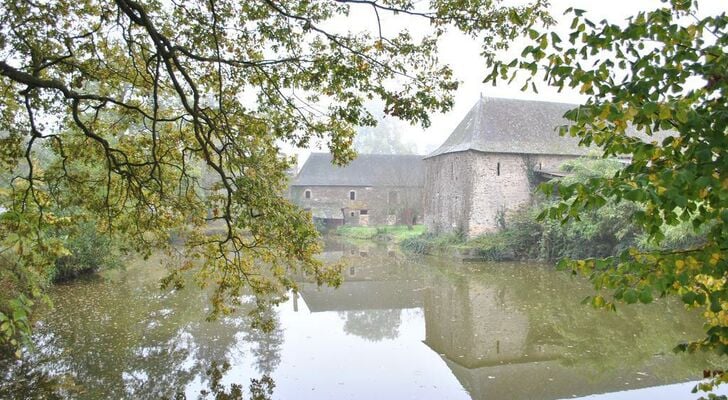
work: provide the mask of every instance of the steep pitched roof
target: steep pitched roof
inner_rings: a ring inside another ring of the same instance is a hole
[[[342,167],[332,164],[332,156],[328,153],[312,153],[293,182],[292,186],[392,186],[415,187],[423,186],[425,173],[423,160],[421,155],[395,155],[373,154],[359,154],[357,158],[347,165]]]
[[[578,106],[574,104],[497,98],[481,97],[480,99],[455,129],[445,143],[426,157],[433,157],[441,154],[472,150],[485,152],[539,154],[585,155],[590,149],[578,146],[578,139],[570,137],[560,137],[556,128],[569,122],[562,117],[567,111]]]

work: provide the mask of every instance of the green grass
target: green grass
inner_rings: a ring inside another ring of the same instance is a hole
[[[334,231],[334,235],[340,236],[352,239],[368,240],[387,241],[400,242],[406,239],[422,235],[425,231],[424,225],[415,225],[410,229],[406,226],[398,226],[343,226]]]
[[[465,243],[465,241],[462,234],[454,233],[437,235],[429,233],[424,233],[421,235],[414,235],[402,240],[401,247],[406,250],[418,254],[434,254],[461,246]]]

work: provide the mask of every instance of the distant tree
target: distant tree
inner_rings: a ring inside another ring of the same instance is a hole
[[[706,321],[706,337],[677,347],[682,350],[712,349],[721,354],[728,354],[728,174],[728,18],[725,13],[699,17],[697,1],[672,0],[659,9],[636,13],[621,25],[606,21],[596,23],[586,18],[584,10],[568,9],[573,16],[569,37],[565,40],[553,32],[529,31],[533,44],[526,47],[519,59],[495,64],[489,79],[495,81],[527,69],[531,79],[543,79],[549,86],[575,88],[589,97],[584,104],[566,114],[572,125],[561,128],[561,135],[577,136],[583,145],[599,145],[605,157],[630,156],[632,163],[610,176],[592,179],[584,183],[543,186],[546,192],[554,192],[564,200],[546,212],[543,216],[564,220],[577,219],[587,210],[600,209],[610,198],[633,201],[641,207],[634,215],[633,222],[649,235],[653,250],[629,249],[614,257],[564,261],[565,265],[590,277],[597,290],[611,290],[611,299],[598,294],[590,298],[593,306],[614,308],[614,302],[649,303],[656,296],[677,295],[689,308],[703,308]],[[670,250],[658,250],[668,228],[689,221],[696,232],[707,231],[704,242]],[[659,131],[671,133],[669,137],[644,141],[626,134],[630,126],[649,136]]]
[[[378,111],[372,112],[372,116],[377,120],[376,126],[365,126],[358,128],[353,143],[353,147],[358,153],[369,154],[416,154],[417,150],[414,142],[405,142],[403,139],[403,129],[407,126],[402,121],[394,118],[387,118],[386,114],[382,111],[384,108],[383,104],[378,103]]]
[[[304,269],[322,282],[336,283],[340,276],[314,258],[320,244],[309,217],[282,196],[291,160],[278,154],[280,142],[304,148],[314,137],[326,140],[337,164],[346,163],[354,156],[351,146],[355,126],[372,126],[376,121],[362,104],[379,98],[387,115],[427,126],[430,112],[450,110],[457,85],[450,68],[437,62],[437,41],[449,26],[482,38],[485,55],[504,47],[528,25],[546,19],[543,0],[519,7],[502,6],[499,1],[477,0],[468,2],[432,0],[427,11],[417,11],[411,1],[305,0],[221,0],[161,1],[157,0],[73,1],[64,0],[37,2],[10,0],[0,3],[0,172],[9,172],[8,183],[0,191],[0,344],[17,348],[19,338],[27,337],[31,299],[41,297],[45,280],[56,259],[69,251],[46,232],[94,216],[99,230],[126,236],[134,249],[147,254],[156,247],[172,253],[182,251],[168,244],[173,229],[186,241],[183,253],[191,261],[180,263],[164,284],[182,286],[181,272],[195,270],[200,284],[216,284],[212,313],[226,312],[237,305],[245,287],[255,294],[282,292],[294,285],[286,271]],[[385,14],[421,18],[431,24],[431,34],[416,39],[404,29],[384,35],[380,17]],[[335,32],[331,26],[345,20],[355,6],[357,14],[368,9],[374,34]],[[53,162],[42,166],[35,157],[37,146],[44,146],[54,154]],[[202,187],[201,166],[214,175],[211,187]],[[206,234],[205,229],[211,221],[223,226],[222,233]],[[79,212],[59,217],[53,211],[71,207]]]

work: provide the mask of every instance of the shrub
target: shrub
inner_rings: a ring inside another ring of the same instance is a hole
[[[71,279],[85,273],[93,272],[102,268],[113,268],[119,266],[120,262],[117,250],[111,237],[101,233],[96,228],[97,224],[92,221],[87,221],[74,226],[61,233],[64,239],[64,245],[71,255],[58,258],[55,264],[55,271],[52,278],[56,282]]]
[[[401,246],[404,250],[419,254],[431,254],[436,251],[444,249],[452,246],[461,244],[465,242],[464,234],[461,230],[455,233],[437,235],[430,233],[426,233],[416,236],[409,237],[402,240]]]

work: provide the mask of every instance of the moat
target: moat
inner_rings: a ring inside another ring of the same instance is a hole
[[[34,333],[36,346],[21,364],[4,365],[0,398],[146,399],[169,398],[213,398],[218,391],[230,392],[232,385],[240,385],[245,398],[308,399],[557,399],[586,397],[593,399],[691,399],[690,389],[712,362],[702,355],[674,355],[671,350],[680,341],[700,337],[701,316],[685,311],[681,304],[670,302],[618,308],[617,313],[595,310],[579,303],[592,290],[587,282],[545,265],[521,263],[470,263],[454,265],[450,260],[407,256],[394,246],[330,242],[321,256],[328,261],[345,260],[344,282],[339,289],[319,288],[301,275],[301,292],[265,315],[277,323],[270,334],[251,328],[248,313],[255,303],[251,297],[238,313],[212,322],[206,322],[207,293],[193,287],[166,293],[157,289],[164,271],[156,258],[54,288],[51,294],[55,309],[40,316]]]

